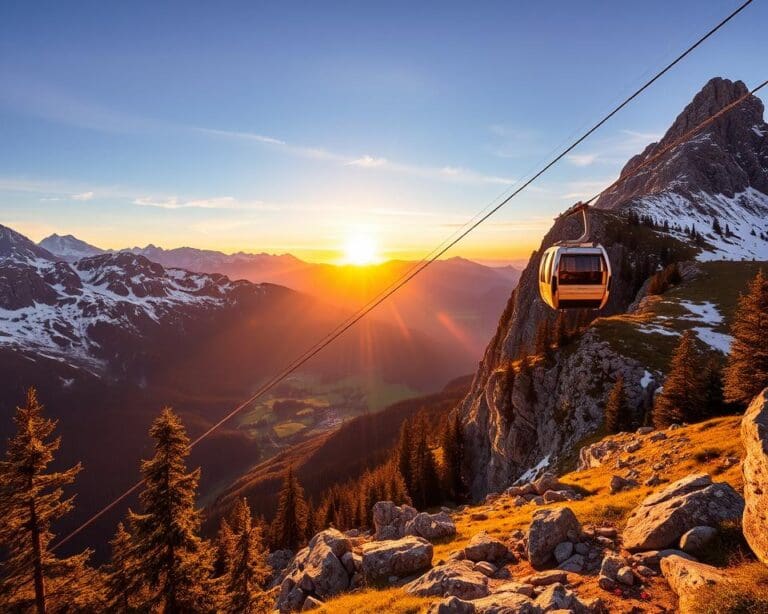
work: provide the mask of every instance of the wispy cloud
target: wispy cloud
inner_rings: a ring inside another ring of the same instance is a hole
[[[592,165],[598,158],[597,154],[570,154],[565,157],[570,163],[578,167],[584,167]]]
[[[174,196],[164,198],[144,197],[140,197],[133,200],[134,204],[139,206],[166,209],[243,209],[276,210],[280,208],[260,201],[241,201],[231,196],[185,200]]]
[[[386,164],[387,160],[384,158],[377,158],[367,155],[362,157],[351,161],[346,164],[352,166],[357,166],[365,168],[374,168],[382,166]]]
[[[565,185],[567,192],[561,196],[562,199],[571,200],[582,200],[586,198],[590,198],[612,183],[613,179],[604,179],[602,180],[591,180],[568,182]]]
[[[91,201],[94,197],[94,191],[88,191],[70,195],[72,200],[81,201]]]

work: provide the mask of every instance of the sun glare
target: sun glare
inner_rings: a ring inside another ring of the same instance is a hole
[[[356,234],[349,237],[346,241],[344,248],[344,263],[355,265],[366,265],[378,262],[378,247],[376,241],[372,236],[365,234]]]

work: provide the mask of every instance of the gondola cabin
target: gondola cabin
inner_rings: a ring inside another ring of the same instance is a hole
[[[605,249],[601,245],[587,244],[579,245],[556,245],[547,249],[541,259],[539,273],[539,293],[546,304],[555,309],[573,309],[577,308],[600,309],[606,304],[609,296],[611,273],[610,263]]]

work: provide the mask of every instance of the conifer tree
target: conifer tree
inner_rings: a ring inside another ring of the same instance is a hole
[[[138,563],[134,553],[132,537],[125,527],[124,523],[120,522],[116,533],[110,542],[111,552],[111,558],[107,567],[106,588],[106,599],[110,611],[125,613],[139,611],[137,604],[142,604],[146,599],[141,582],[139,578]]]
[[[413,447],[413,439],[412,424],[411,420],[405,419],[401,425],[398,442],[396,450],[396,460],[398,467],[400,473],[404,479],[409,493],[413,491],[414,485],[412,481],[413,472],[412,469]]]
[[[275,545],[281,548],[286,548],[295,552],[305,543],[308,510],[303,489],[291,466],[289,466],[286,473],[281,491],[279,495],[277,513],[272,526],[272,540]]]
[[[663,391],[656,397],[653,413],[653,421],[656,428],[669,426],[674,423],[691,422],[701,418],[705,410],[706,401],[703,362],[699,351],[696,345],[694,333],[688,330],[683,333],[679,344],[673,355],[669,373],[664,383]]]
[[[264,544],[261,527],[253,521],[250,508],[245,498],[240,498],[236,504],[232,517],[232,529],[233,537],[230,561],[228,565],[227,598],[227,611],[238,614],[254,614],[269,611],[270,602],[264,590],[264,586],[270,574],[270,568],[267,563],[268,552]]]
[[[194,504],[200,473],[199,469],[187,473],[186,458],[189,453],[189,440],[180,420],[170,407],[165,407],[148,432],[155,441],[155,457],[141,462],[145,488],[139,497],[144,513],[128,512],[135,537],[135,550],[140,572],[152,593],[146,608],[158,607],[168,614],[215,610],[218,602],[218,584],[212,579],[213,565],[213,553],[211,547],[199,537],[200,515]]]
[[[0,575],[0,602],[4,611],[21,611],[34,610],[39,614],[43,614],[63,608],[96,607],[99,588],[97,574],[86,565],[91,551],[65,558],[58,558],[51,550],[52,524],[72,510],[74,497],[63,499],[63,487],[72,483],[81,469],[80,464],[60,472],[52,472],[48,469],[60,444],[60,438],[50,439],[57,423],[43,416],[43,407],[39,402],[34,388],[29,388],[24,406],[17,408],[14,418],[16,432],[9,440],[4,459],[0,463],[0,548],[5,553]]]
[[[619,375],[607,398],[605,409],[605,428],[608,433],[616,433],[629,426],[627,399],[623,376]]]
[[[215,568],[217,576],[224,575],[229,572],[228,565],[232,558],[232,551],[234,539],[234,533],[227,519],[222,517],[216,539],[216,553]]]
[[[441,446],[443,453],[443,483],[446,494],[455,502],[459,502],[463,500],[465,493],[465,489],[462,476],[462,467],[464,460],[464,445],[461,418],[458,411],[454,411],[446,421],[441,436]]]
[[[724,392],[726,401],[746,406],[762,390],[768,385],[768,280],[761,269],[750,283],[746,294],[740,297],[731,328],[731,335],[734,337],[724,375]]]
[[[715,356],[711,356],[706,362],[704,371],[705,393],[705,412],[703,417],[707,417],[719,415],[724,412],[725,406],[723,391],[723,382],[721,365],[719,360]]]
[[[426,508],[438,504],[441,498],[439,478],[434,457],[429,445],[427,422],[422,418],[418,423],[418,428],[416,429],[415,442],[411,464],[413,477],[414,491],[410,493],[415,506],[420,509]]]

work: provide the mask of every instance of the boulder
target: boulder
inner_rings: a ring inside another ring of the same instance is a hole
[[[713,483],[708,474],[693,474],[681,479],[662,490],[649,496],[631,513],[623,533],[623,546],[631,551],[662,549],[677,543],[681,536],[690,529],[700,525],[716,525],[723,521],[740,519],[744,509],[744,499],[727,483]]]
[[[435,514],[430,514],[422,512],[417,515],[405,525],[405,534],[419,536],[431,541],[452,536],[456,534],[456,527],[452,518],[449,514],[442,512]]]
[[[347,590],[350,584],[350,575],[341,560],[351,549],[351,543],[345,535],[334,529],[328,529],[317,534],[311,539],[307,547],[301,550],[286,569],[275,607],[282,612],[297,610],[302,606],[308,594],[312,594],[324,600]]]
[[[584,555],[578,553],[573,555],[559,565],[557,569],[564,571],[574,573],[581,573],[584,569],[585,564]]]
[[[721,571],[714,567],[672,555],[661,560],[661,572],[672,589],[678,596],[680,614],[693,614],[700,611],[696,606],[695,599],[701,588],[725,582],[727,578]]]
[[[405,528],[409,521],[413,520],[418,514],[416,509],[407,505],[397,506],[393,501],[380,501],[373,505],[374,538],[377,540],[398,539],[405,535]]]
[[[450,597],[430,607],[427,614],[475,614],[476,610],[475,606],[472,602],[462,600],[456,597]]]
[[[627,566],[627,562],[623,557],[616,555],[608,555],[603,558],[600,570],[600,574],[613,580],[617,580],[618,573],[623,568]]]
[[[743,464],[745,507],[743,515],[743,533],[753,552],[763,563],[768,564],[768,387],[752,401],[745,414],[741,424],[741,438],[746,452]]]
[[[322,601],[310,595],[305,598],[301,611],[308,611],[320,608],[324,605]]]
[[[493,563],[486,561],[479,561],[481,562],[474,563],[473,570],[478,571],[487,577],[493,577],[497,573],[498,569]]]
[[[561,584],[557,583],[549,586],[541,592],[535,600],[535,604],[544,612],[566,611],[575,614],[585,614],[595,609],[593,605],[588,605],[580,600],[576,594]]]
[[[707,547],[715,538],[718,532],[715,528],[707,526],[697,526],[684,533],[680,540],[680,549],[687,553],[695,556],[703,554]]]
[[[544,474],[533,482],[533,489],[536,494],[541,495],[550,490],[554,491],[566,489],[558,480],[557,476],[553,473],[549,472],[545,472]]]
[[[577,541],[581,533],[581,525],[573,512],[567,507],[540,510],[534,511],[528,532],[527,552],[529,561],[532,566],[539,569],[551,561],[556,546],[562,542],[569,541]]]
[[[400,578],[419,573],[430,568],[433,554],[433,545],[425,539],[413,536],[407,536],[396,540],[366,542],[362,547],[362,571],[366,579],[371,582],[379,583],[393,576]]]
[[[554,550],[554,558],[558,564],[562,563],[573,555],[574,547],[573,542],[565,541],[557,545]]]
[[[274,576],[278,575],[287,568],[293,558],[294,555],[292,551],[287,549],[280,549],[269,553],[267,559],[267,563],[271,569]]]
[[[473,605],[475,614],[542,614],[543,610],[530,598],[523,594],[511,591],[499,591],[492,594],[469,603]]]
[[[629,566],[624,566],[618,570],[616,576],[616,580],[621,583],[630,586],[634,585],[634,574],[632,570]]]
[[[473,562],[466,561],[456,561],[437,566],[405,586],[405,589],[408,593],[424,597],[433,596],[455,596],[463,599],[472,600],[489,594],[488,579],[484,574],[474,568]]]
[[[484,561],[488,561],[493,562],[502,561],[508,557],[509,553],[507,546],[501,541],[488,535],[487,533],[483,531],[473,536],[464,550],[465,558],[473,562]]]
[[[524,582],[536,587],[545,586],[557,583],[567,583],[567,572],[560,570],[549,570],[532,575],[526,578]]]
[[[610,482],[610,489],[611,495],[624,490],[629,490],[638,486],[638,482],[634,479],[630,479],[617,475],[612,475]]]

